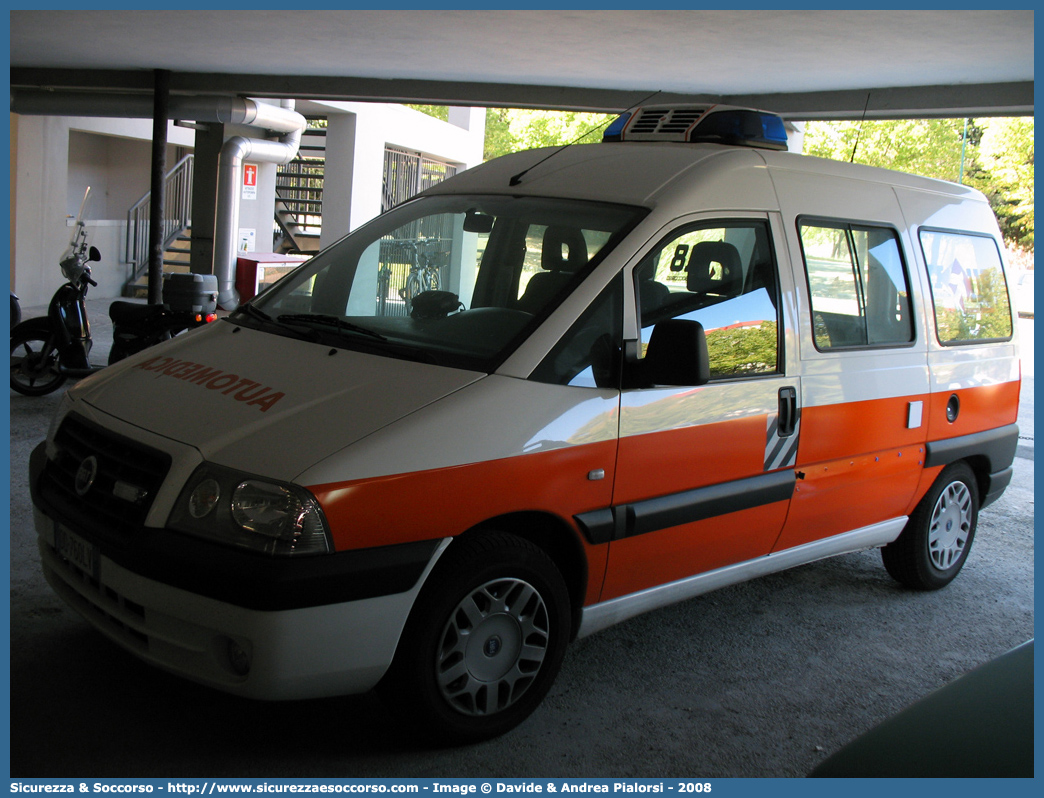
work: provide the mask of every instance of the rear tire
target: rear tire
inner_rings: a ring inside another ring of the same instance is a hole
[[[473,742],[498,736],[517,726],[535,710],[550,688],[560,668],[570,635],[571,616],[567,589],[559,570],[543,551],[528,541],[506,533],[495,532],[456,540],[442,557],[418,597],[406,625],[393,664],[378,689],[382,698],[436,743]]]
[[[968,557],[976,530],[979,505],[978,484],[971,469],[964,461],[947,466],[915,509],[899,538],[882,549],[882,559],[889,574],[905,586],[921,590],[934,590],[944,587],[956,577]]]
[[[41,396],[55,391],[66,381],[66,377],[58,371],[59,354],[51,339],[50,333],[42,329],[27,329],[23,327],[14,331],[11,337],[11,368],[10,385],[13,390],[26,396]]]

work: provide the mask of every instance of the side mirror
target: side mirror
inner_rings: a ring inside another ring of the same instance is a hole
[[[638,377],[642,386],[647,387],[655,385],[676,386],[703,385],[710,380],[708,351],[704,329],[699,322],[683,319],[669,319],[655,325],[649,342],[644,360],[640,361]]]
[[[88,259],[89,262],[96,262],[101,260],[100,252],[95,246],[91,246],[89,250]]]

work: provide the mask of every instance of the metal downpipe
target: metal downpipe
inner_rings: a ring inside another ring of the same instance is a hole
[[[302,133],[300,128],[275,141],[236,136],[228,139],[223,146],[219,158],[215,225],[214,232],[214,273],[217,277],[218,287],[218,305],[225,310],[233,310],[239,305],[239,296],[235,286],[235,270],[237,258],[237,242],[235,234],[239,224],[239,198],[238,189],[243,162],[248,159],[265,163],[286,164],[296,156]]]

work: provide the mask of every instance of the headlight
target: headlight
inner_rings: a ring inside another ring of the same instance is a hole
[[[195,471],[178,498],[169,520],[169,528],[215,541],[275,555],[294,555],[328,553],[331,549],[326,523],[317,501],[308,491],[298,486],[270,481],[212,464],[204,464]]]

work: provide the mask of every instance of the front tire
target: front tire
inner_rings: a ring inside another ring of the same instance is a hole
[[[497,532],[456,540],[436,566],[416,601],[391,668],[378,689],[383,699],[412,721],[419,721],[422,730],[434,741],[453,743],[472,742],[498,736],[517,726],[534,711],[549,690],[560,667],[570,635],[570,612],[568,592],[561,574],[547,555],[532,543],[509,534]]]
[[[960,462],[947,466],[915,509],[899,538],[882,549],[882,559],[889,574],[905,586],[921,590],[934,590],[944,587],[956,577],[967,559],[976,532],[979,503],[978,484],[971,469],[966,463]]]
[[[59,354],[47,330],[22,328],[14,331],[11,337],[11,368],[10,385],[13,390],[26,396],[41,396],[55,391],[66,381],[66,377],[58,371]]]

